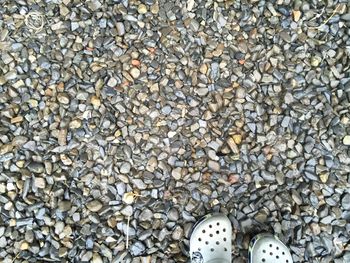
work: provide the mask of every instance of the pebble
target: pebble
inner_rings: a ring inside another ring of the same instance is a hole
[[[139,78],[140,74],[140,70],[138,68],[134,67],[130,70],[130,75],[135,79]]]
[[[343,139],[343,144],[348,146],[349,144],[350,146],[350,135],[346,135]]]
[[[141,3],[138,7],[138,13],[143,14],[147,13],[147,9],[146,5],[142,4]]]
[[[101,210],[102,206],[103,206],[101,202],[97,200],[93,200],[86,204],[86,207],[92,212],[99,212],[97,211]]]
[[[70,99],[68,95],[65,93],[59,93],[57,96],[57,98],[58,102],[66,105],[70,103]]]
[[[176,180],[180,180],[181,178],[181,174],[182,170],[181,167],[176,167],[178,168],[173,169],[171,174],[174,179]]]
[[[208,164],[209,169],[213,170],[215,172],[219,172],[220,170],[220,164],[218,162],[211,160],[210,161],[209,159]]]
[[[44,178],[37,178],[39,177],[35,178],[34,183],[34,184],[37,188],[44,189],[46,185],[46,182]]]
[[[91,104],[96,107],[100,107],[101,106],[101,102],[99,98],[96,96],[92,96],[91,100]]]
[[[28,168],[28,170],[34,173],[39,174],[44,173],[45,169],[43,164],[41,163],[33,162],[29,164],[27,168]]]
[[[116,86],[118,82],[117,81],[114,77],[112,77],[108,80],[107,85],[111,87],[115,87]]]
[[[135,242],[135,243],[130,246],[130,251],[133,257],[134,256],[138,256],[142,255],[145,251],[146,247],[145,246],[142,242],[138,241]]]
[[[119,36],[122,36],[126,33],[125,30],[124,24],[121,22],[117,22],[116,25],[116,29]]]
[[[341,201],[342,207],[346,210],[350,210],[350,194],[346,193],[348,194],[345,194]]]
[[[177,222],[179,218],[179,213],[177,209],[176,208],[172,208],[168,211],[168,215],[167,215],[169,220],[172,221],[173,221]]]
[[[120,169],[120,173],[125,174],[129,173],[131,168],[131,167],[130,163],[126,162],[125,162],[121,165]]]

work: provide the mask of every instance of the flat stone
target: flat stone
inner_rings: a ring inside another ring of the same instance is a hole
[[[120,173],[125,174],[129,173],[131,168],[131,167],[130,163],[126,162],[122,164],[120,168]]]
[[[37,188],[44,189],[46,185],[46,182],[44,178],[36,177],[34,181],[34,184]]]
[[[103,206],[103,205],[100,201],[96,200],[93,200],[86,204],[86,207],[92,212],[98,212]]]
[[[350,135],[346,135],[343,139],[343,144],[349,146],[350,144]]]
[[[138,241],[135,242],[135,243],[130,246],[130,252],[132,256],[138,256],[142,255],[145,251],[146,247],[145,246],[142,242]]]
[[[220,164],[218,162],[211,160],[210,161],[209,159],[208,164],[209,169],[214,170],[212,171],[219,172],[220,170]]]
[[[181,167],[176,167],[178,168],[173,169],[171,175],[172,173],[172,177],[176,180],[180,180],[181,179],[181,175],[182,169]]]
[[[140,75],[140,70],[138,68],[134,67],[130,70],[130,75],[135,79],[137,79]]]
[[[44,165],[41,163],[33,162],[31,163],[27,166],[28,170],[34,173],[39,174],[44,173],[45,171]]]

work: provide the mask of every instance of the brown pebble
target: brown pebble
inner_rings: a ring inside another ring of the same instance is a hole
[[[13,118],[12,117],[11,122],[13,124],[18,123],[23,121],[23,116],[18,116]]]

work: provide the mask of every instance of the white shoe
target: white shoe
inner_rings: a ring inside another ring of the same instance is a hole
[[[263,234],[260,234],[254,237],[251,241],[249,247],[249,262],[252,263],[293,263],[292,257],[289,250],[278,238],[271,234],[267,233]]]
[[[230,220],[226,216],[222,214],[215,214],[213,215],[208,215],[204,217],[198,222],[195,225],[192,233],[190,239],[190,249],[191,263],[231,263],[232,259],[232,228]]]

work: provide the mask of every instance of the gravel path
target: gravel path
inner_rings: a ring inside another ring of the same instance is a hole
[[[311,1],[274,0],[182,1],[146,0],[138,1],[116,0],[0,0],[0,261],[6,263],[29,262],[124,262],[129,263],[188,262],[189,231],[200,216],[219,211],[229,215],[234,227],[234,262],[246,262],[249,238],[259,231],[272,231],[290,246],[295,262],[350,263],[350,6],[347,0]]]

